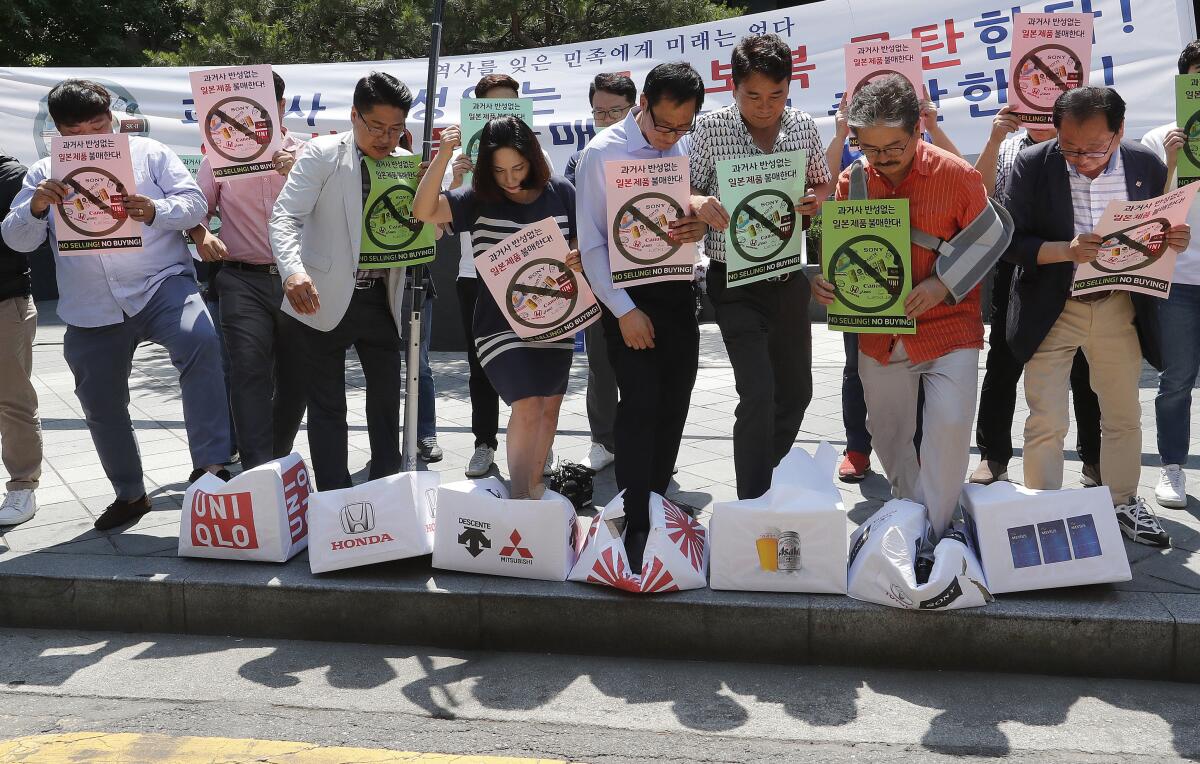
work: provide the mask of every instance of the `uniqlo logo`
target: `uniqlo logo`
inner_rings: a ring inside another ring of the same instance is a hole
[[[287,513],[292,543],[296,543],[307,536],[307,512],[310,493],[310,479],[304,462],[300,461],[282,475]]]
[[[249,492],[240,493],[210,494],[197,490],[193,495],[190,509],[191,515],[191,541],[194,546],[231,548],[238,549],[258,549],[258,544],[254,523],[252,496]]]

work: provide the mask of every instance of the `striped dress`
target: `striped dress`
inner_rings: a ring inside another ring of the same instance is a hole
[[[488,379],[507,405],[528,397],[562,395],[566,390],[572,358],[574,339],[571,335],[549,342],[522,341],[513,330],[489,290],[481,285],[474,310],[473,333],[477,353]],[[479,257],[508,237],[528,225],[553,216],[565,238],[570,241],[576,238],[575,196],[574,187],[561,176],[552,176],[540,196],[528,205],[507,200],[497,203],[479,201],[472,188],[466,186],[444,193],[451,207],[455,231],[470,231],[474,257]]]

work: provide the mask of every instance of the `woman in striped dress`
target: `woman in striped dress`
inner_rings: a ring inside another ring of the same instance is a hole
[[[413,216],[427,223],[452,223],[456,231],[470,231],[475,258],[528,225],[553,217],[572,249],[566,265],[581,272],[576,236],[574,187],[564,178],[552,176],[534,132],[517,117],[503,117],[491,120],[483,129],[471,185],[440,193],[440,182],[462,137],[458,126],[448,127],[442,134],[438,151],[420,185],[413,206]],[[472,324],[478,358],[494,388],[512,409],[506,439],[512,498],[540,498],[545,489],[542,480],[543,467],[553,441],[572,360],[573,336],[545,342],[524,341],[516,335],[488,288],[479,288]]]

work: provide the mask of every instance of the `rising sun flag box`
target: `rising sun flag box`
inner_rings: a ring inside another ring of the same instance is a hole
[[[319,573],[426,555],[433,551],[437,493],[439,474],[430,470],[396,474],[345,489],[316,492],[310,499],[308,519],[310,528],[309,559],[311,572]]]
[[[301,455],[294,453],[286,457],[268,462],[238,475],[227,482],[207,473],[191,485],[185,493],[181,518],[178,554],[184,556],[267,562],[285,562],[308,545],[307,513],[311,490],[310,475]]]
[[[1108,487],[1062,490],[1033,490],[1003,481],[986,486],[969,484],[964,487],[962,498],[963,513],[978,550],[989,589],[995,593],[1012,592],[1132,580],[1131,571]]]
[[[435,534],[432,563],[435,568],[474,573],[556,581],[565,580],[576,560],[583,538],[584,530],[570,501],[556,492],[547,491],[541,499],[511,500],[504,485],[496,477],[481,480],[456,482],[438,487],[438,520]]]

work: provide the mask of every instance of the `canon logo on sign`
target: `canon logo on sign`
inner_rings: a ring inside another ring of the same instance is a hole
[[[351,535],[366,533],[374,529],[375,523],[373,506],[366,501],[345,506],[340,511],[342,528],[346,534]]]
[[[342,541],[335,541],[331,542],[331,550],[335,551],[365,546],[394,541],[393,537],[386,533],[377,535],[353,538]],[[365,506],[370,507],[369,503]]]

